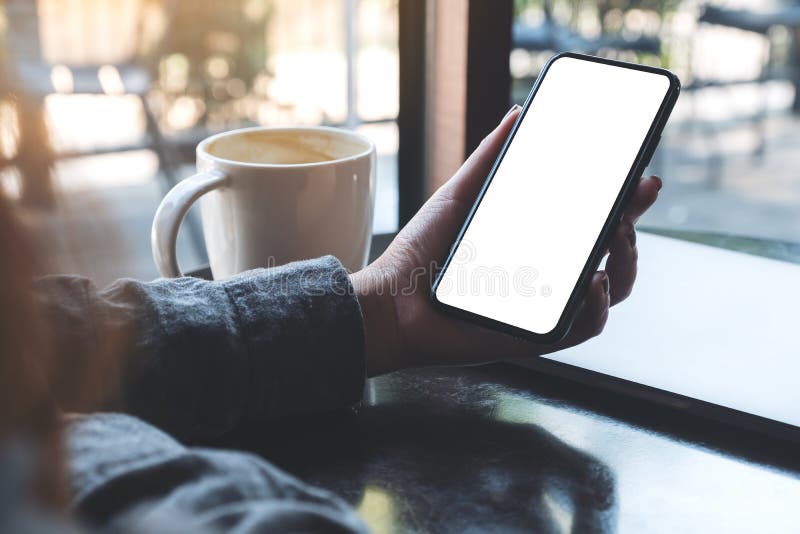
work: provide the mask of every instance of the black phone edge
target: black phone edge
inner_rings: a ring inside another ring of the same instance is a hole
[[[664,128],[680,93],[680,81],[677,76],[666,69],[571,52],[564,52],[552,56],[545,65],[536,80],[508,137],[505,142],[449,252],[444,264],[437,274],[430,291],[430,298],[434,306],[442,311],[485,327],[517,337],[544,344],[552,344],[564,338],[568,333],[591,277],[601,261],[610,238],[619,222],[626,203],[635,189],[633,186],[646,168],[657,146]],[[505,154],[529,108],[534,97],[552,64],[559,59],[567,57],[663,75],[669,80],[670,86],[636,157],[635,162],[624,182],[575,286],[555,327],[548,333],[536,333],[443,303],[436,296],[436,290],[481,202]]]

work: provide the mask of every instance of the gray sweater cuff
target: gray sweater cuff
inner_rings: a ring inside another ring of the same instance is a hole
[[[253,270],[220,282],[233,305],[251,369],[246,418],[256,419],[336,409],[358,402],[362,398],[365,376],[365,352],[363,322],[360,308],[347,273],[339,261],[331,255],[315,260],[295,263],[268,270]]]

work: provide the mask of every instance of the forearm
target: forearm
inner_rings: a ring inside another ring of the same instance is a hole
[[[56,357],[66,369],[70,360],[84,361],[83,372],[94,372],[97,383],[108,384],[108,406],[137,415],[184,439],[203,439],[216,437],[245,421],[257,421],[279,416],[341,408],[359,401],[363,389],[364,369],[364,336],[360,309],[345,271],[335,259],[330,257],[269,270],[252,271],[225,281],[211,282],[188,278],[145,283],[122,280],[102,291],[96,291],[86,280],[73,277],[47,277],[39,282],[38,293],[56,341]]]
[[[309,486],[255,456],[243,453],[185,447],[169,436],[135,418],[117,414],[94,414],[87,416],[70,418],[66,434],[69,480],[72,497],[71,508],[76,517],[85,524],[103,532],[185,532],[321,532],[366,533],[367,528],[352,509],[335,496],[323,490]]]

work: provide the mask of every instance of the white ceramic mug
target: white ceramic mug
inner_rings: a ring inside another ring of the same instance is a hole
[[[331,254],[337,257],[348,270],[355,271],[365,267],[368,258],[373,217],[376,151],[371,140],[353,132],[328,127],[300,127],[296,128],[247,128],[214,135],[201,142],[197,148],[197,174],[180,182],[163,198],[153,221],[151,240],[153,256],[159,272],[165,277],[182,276],[176,257],[176,242],[180,224],[193,202],[202,197],[200,203],[203,229],[211,270],[215,279],[225,278],[246,270]]]

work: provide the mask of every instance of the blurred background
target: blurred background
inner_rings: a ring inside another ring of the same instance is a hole
[[[193,172],[195,144],[212,132],[252,125],[322,124],[355,129],[375,140],[379,152],[375,234],[391,234],[454,169],[513,102],[522,102],[544,62],[556,51],[571,50],[663,66],[679,75],[685,88],[650,169],[666,179],[663,197],[641,224],[661,230],[694,230],[800,242],[800,3],[757,0],[707,2],[692,0],[233,0],[3,0],[0,6],[0,187],[24,209],[25,221],[46,245],[49,270],[89,275],[101,284],[123,276],[147,279],[157,276],[150,254],[149,233],[152,217],[164,192]],[[179,256],[186,271],[206,263],[198,217],[191,213],[179,239]]]

